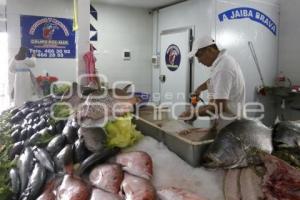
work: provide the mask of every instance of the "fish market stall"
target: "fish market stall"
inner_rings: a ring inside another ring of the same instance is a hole
[[[112,107],[122,101],[109,95],[103,99],[94,99],[92,95],[98,94],[100,91],[89,91],[87,100],[81,100],[76,92],[65,99],[48,96],[37,101],[27,102],[19,108],[13,108],[3,112],[0,118],[1,131],[0,129],[0,200],[14,199],[25,200],[64,200],[94,200],[98,199],[113,200],[129,199],[134,200],[146,199],[153,200],[206,200],[239,199],[247,200],[250,194],[254,199],[264,198],[268,200],[280,200],[281,195],[288,200],[299,199],[299,170],[293,166],[299,167],[299,145],[300,125],[296,122],[280,122],[272,129],[264,126],[261,122],[250,120],[237,120],[220,131],[216,137],[214,131],[207,129],[196,129],[186,123],[179,121],[165,120],[155,123],[132,116],[129,104],[136,104],[135,99],[127,99],[127,106],[119,106],[117,116],[112,116]],[[105,115],[104,109],[99,105],[107,105],[107,112],[110,118],[103,126],[99,125]],[[119,93],[127,94],[124,90],[119,89]],[[68,102],[72,107],[67,106]]]
[[[154,166],[153,167],[154,170],[153,183],[157,188],[166,188],[170,187],[181,188],[199,195],[207,199],[212,200],[217,200],[224,199],[223,190],[223,186],[224,170],[220,169],[216,170],[211,170],[199,167],[195,168],[191,166],[179,157],[174,153],[169,150],[164,144],[157,141],[151,137],[147,136],[134,146],[123,151],[143,151],[148,153],[152,157]]]

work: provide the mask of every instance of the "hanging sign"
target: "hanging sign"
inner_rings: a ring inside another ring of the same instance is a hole
[[[264,26],[268,29],[275,35],[277,35],[277,25],[272,20],[272,19],[262,12],[253,8],[243,7],[241,7],[237,8],[231,9],[220,14],[218,15],[220,22],[223,22],[227,20],[235,20],[247,18]]]
[[[75,32],[72,31],[73,26],[73,22],[71,19],[57,18],[49,17],[33,16],[21,15],[20,21],[22,38],[21,39],[22,46],[23,46],[29,49],[31,53],[35,52],[38,58],[76,58],[76,53]]]
[[[179,68],[181,61],[181,54],[180,50],[178,46],[174,44],[171,44],[167,49],[165,57],[165,60],[167,68],[171,71],[175,71]]]

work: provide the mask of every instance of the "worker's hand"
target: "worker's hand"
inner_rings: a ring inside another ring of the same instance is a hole
[[[197,90],[195,90],[192,94],[192,96],[197,96],[198,98],[201,94],[201,91]]]
[[[186,111],[179,115],[178,119],[186,121],[192,121],[196,120],[196,114],[194,109],[192,109],[187,111]]]

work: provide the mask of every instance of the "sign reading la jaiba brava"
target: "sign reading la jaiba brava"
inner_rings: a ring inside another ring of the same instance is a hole
[[[76,58],[76,52],[75,33],[72,29],[73,21],[70,19],[59,18],[49,17],[35,16],[21,15],[20,21],[21,25],[21,32],[22,36],[21,41],[22,45],[30,50],[30,53],[35,53],[38,58]]]

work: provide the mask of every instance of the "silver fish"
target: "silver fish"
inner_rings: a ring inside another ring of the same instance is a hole
[[[18,170],[13,168],[13,169],[10,170],[11,187],[13,194],[13,200],[17,200],[20,192],[20,187],[21,185],[20,178]]]
[[[288,121],[283,121],[285,122],[279,122],[279,123],[275,125],[273,133],[273,140],[275,147],[292,148],[299,148],[300,146],[300,123]]]
[[[272,139],[272,130],[267,127],[258,121],[242,119],[243,120],[237,120],[230,124],[220,131],[214,142],[211,144],[204,156],[203,161],[205,167],[214,168],[220,167],[228,169],[232,168],[245,167],[252,164],[256,164],[260,163],[260,159],[257,155],[257,151],[271,154],[273,150]]]
[[[33,153],[30,147],[27,147],[22,155],[20,156],[18,164],[19,171],[21,183],[21,192],[23,192],[26,188],[29,178],[31,172],[33,167]]]
[[[41,190],[44,185],[46,178],[46,170],[40,163],[36,163],[33,170],[29,180],[28,185],[26,189],[22,194],[20,199],[23,200],[35,200],[38,196]]]
[[[54,173],[55,169],[54,171],[54,164],[49,154],[45,150],[37,148],[38,147],[34,147],[33,150],[34,155],[36,159],[40,162],[41,165],[51,172]]]

